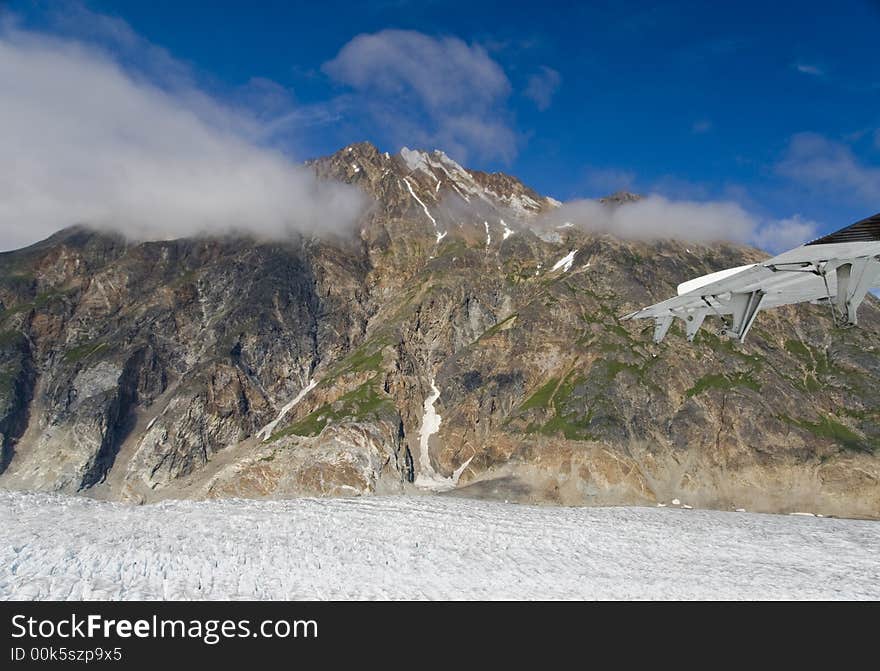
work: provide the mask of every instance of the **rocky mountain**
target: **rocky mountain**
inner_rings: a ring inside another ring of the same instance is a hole
[[[80,493],[102,498],[149,501],[165,498],[326,496],[400,492],[430,492],[565,504],[681,503],[712,507],[880,517],[880,362],[880,311],[872,298],[862,307],[859,329],[834,330],[826,307],[801,306],[762,313],[744,346],[719,339],[708,324],[692,346],[675,329],[661,346],[651,343],[651,324],[619,321],[618,316],[673,294],[679,281],[764,257],[758,250],[736,245],[622,240],[568,226],[538,226],[535,217],[559,205],[510,176],[467,170],[441,153],[405,150],[393,156],[363,142],[308,164],[318,175],[358,185],[373,199],[354,235],[266,241],[243,236],[139,243],[75,226],[35,245],[0,255],[0,486]],[[617,193],[604,203],[613,208],[636,197]]]

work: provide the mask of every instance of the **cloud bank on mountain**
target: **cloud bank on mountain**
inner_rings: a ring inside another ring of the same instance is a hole
[[[14,248],[42,238],[64,226],[79,223],[117,230],[130,237],[145,239],[168,238],[205,233],[241,232],[274,238],[296,233],[339,233],[349,229],[362,211],[365,196],[355,188],[318,179],[280,152],[259,144],[262,121],[240,109],[232,109],[189,84],[166,88],[126,66],[108,51],[76,41],[18,29],[8,20],[0,26],[0,128],[0,249]]]
[[[592,232],[609,234],[628,239],[674,239],[699,242],[710,242],[724,240],[755,245],[770,252],[776,252],[797,246],[815,235],[817,224],[797,216],[782,220],[768,220],[751,213],[735,202],[727,201],[701,201],[673,200],[655,194],[630,202],[608,205],[595,200],[581,199],[569,201],[544,216],[541,221],[544,226],[555,227],[571,224]]]

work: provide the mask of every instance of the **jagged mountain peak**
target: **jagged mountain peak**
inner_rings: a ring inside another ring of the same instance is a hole
[[[514,220],[533,217],[560,204],[556,201],[543,196],[524,184],[517,178],[501,172],[491,173],[465,168],[440,149],[429,151],[404,147],[396,155],[381,151],[373,145],[367,142],[350,145],[329,156],[308,162],[321,175],[356,184],[378,199],[387,200],[393,191],[399,190],[417,212],[421,211],[425,220],[439,222],[441,218],[456,224],[468,211],[473,211],[480,225],[485,218]]]
[[[500,243],[516,231],[528,228],[538,215],[560,204],[542,196],[516,178],[502,173],[489,173],[465,168],[441,150],[428,151],[404,147],[396,154],[381,151],[371,143],[355,143],[325,157],[308,162],[318,175],[356,185],[372,197],[374,203],[361,227],[361,236],[368,240],[379,240],[403,235],[407,237],[422,236],[438,245],[442,240],[456,238],[474,242],[485,240],[487,246]]]
[[[436,149],[430,152],[422,150],[413,150],[405,147],[400,150],[400,155],[412,173],[420,172],[428,175],[435,180],[436,188],[442,189],[445,180],[458,197],[468,202],[475,198],[512,210],[515,216],[532,216],[556,205],[556,201],[542,196],[515,177],[501,172],[488,173],[483,171],[465,168],[442,151]]]
[[[608,196],[603,197],[599,199],[600,203],[613,206],[641,201],[643,197],[641,195],[629,192],[624,190],[620,190]]]

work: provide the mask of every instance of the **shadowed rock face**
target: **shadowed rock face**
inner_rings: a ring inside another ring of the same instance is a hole
[[[862,306],[860,329],[833,331],[827,307],[801,306],[761,314],[744,346],[718,339],[710,321],[691,346],[676,326],[662,345],[651,344],[650,324],[618,321],[618,316],[671,295],[684,279],[763,258],[757,250],[730,244],[625,241],[569,228],[540,229],[534,217],[555,205],[508,175],[469,172],[440,153],[383,154],[370,144],[357,144],[309,164],[320,176],[356,183],[374,199],[351,237],[270,242],[247,238],[195,239],[139,243],[79,228],[68,229],[30,248],[0,255],[0,486],[84,493],[107,498],[147,501],[165,498],[326,496],[414,491],[418,482],[465,495],[569,504],[653,503],[677,498],[691,505],[880,517],[879,311],[873,298]],[[435,386],[439,394],[431,407],[440,419],[422,426]],[[569,269],[550,270],[574,250]],[[633,199],[618,193],[607,205]]]

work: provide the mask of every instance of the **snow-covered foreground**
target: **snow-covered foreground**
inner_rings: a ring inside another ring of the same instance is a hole
[[[477,599],[522,598],[880,598],[880,523],[862,521],[672,509],[531,507],[433,496],[278,501],[169,502],[139,507],[41,494],[0,492],[0,598],[122,599],[237,598],[262,599],[435,598]]]

